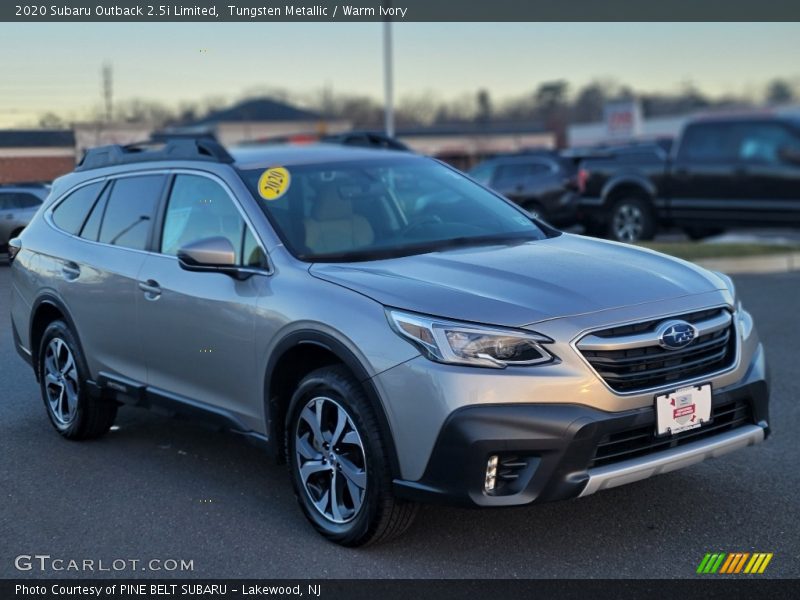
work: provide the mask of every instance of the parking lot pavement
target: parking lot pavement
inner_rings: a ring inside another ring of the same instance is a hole
[[[343,549],[323,541],[308,525],[296,505],[283,467],[270,465],[261,452],[231,434],[219,433],[136,409],[121,409],[117,429],[99,441],[78,443],[61,440],[47,420],[32,373],[13,351],[8,313],[9,269],[0,265],[0,495],[0,577],[40,575],[15,571],[13,558],[21,554],[44,554],[69,560],[158,559],[193,560],[192,573],[136,572],[135,576],[355,578],[506,577],[691,577],[706,552],[774,552],[774,558],[763,577],[800,577],[799,500],[800,468],[797,359],[800,349],[797,309],[800,273],[736,277],[736,283],[746,306],[754,313],[771,362],[773,379],[772,422],[775,433],[766,443],[685,469],[582,499],[530,507],[487,511],[424,506],[413,529],[395,543],[359,550]],[[75,572],[50,572],[56,576],[82,576]]]

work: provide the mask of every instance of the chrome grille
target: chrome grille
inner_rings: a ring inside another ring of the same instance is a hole
[[[721,371],[732,365],[736,355],[736,337],[732,314],[727,309],[718,308],[610,328],[594,332],[582,338],[577,344],[578,349],[599,375],[613,390],[627,393],[679,383]],[[664,322],[677,319],[688,322],[695,326],[698,334],[693,341],[683,348],[675,350],[661,347],[655,330]]]

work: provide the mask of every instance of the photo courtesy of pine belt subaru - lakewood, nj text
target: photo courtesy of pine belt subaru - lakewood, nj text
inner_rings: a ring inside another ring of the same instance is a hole
[[[340,544],[356,546],[397,536],[411,524],[418,502],[448,502],[491,508],[578,497],[666,472],[760,442],[768,435],[768,385],[764,354],[750,314],[741,306],[730,278],[651,251],[560,232],[455,170],[435,160],[406,152],[332,145],[249,147],[229,152],[211,140],[183,139],[156,145],[92,148],[74,172],[55,181],[49,196],[23,233],[10,242],[13,334],[18,353],[33,367],[50,421],[66,439],[99,437],[113,424],[119,404],[155,406],[204,418],[255,441],[286,463],[301,509],[321,535]]]

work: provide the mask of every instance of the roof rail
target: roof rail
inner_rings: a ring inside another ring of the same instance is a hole
[[[180,160],[233,163],[234,159],[221,144],[207,137],[179,138],[160,140],[153,140],[127,145],[109,145],[88,149],[75,170],[82,171],[116,165],[144,162],[171,160]]]

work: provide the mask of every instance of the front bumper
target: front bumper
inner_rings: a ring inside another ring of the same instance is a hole
[[[744,378],[738,383],[713,391],[712,409],[721,415],[708,425],[671,439],[651,441],[655,449],[626,445],[629,432],[651,432],[655,426],[655,414],[652,407],[612,413],[574,404],[478,405],[461,408],[450,415],[442,428],[422,478],[417,481],[394,480],[395,494],[412,500],[482,506],[513,506],[582,496],[679,468],[762,441],[769,434],[768,383],[763,350],[759,347]],[[487,459],[498,454],[501,464],[516,465],[505,472],[511,475],[494,494],[484,490]],[[599,448],[613,449],[604,453]]]

